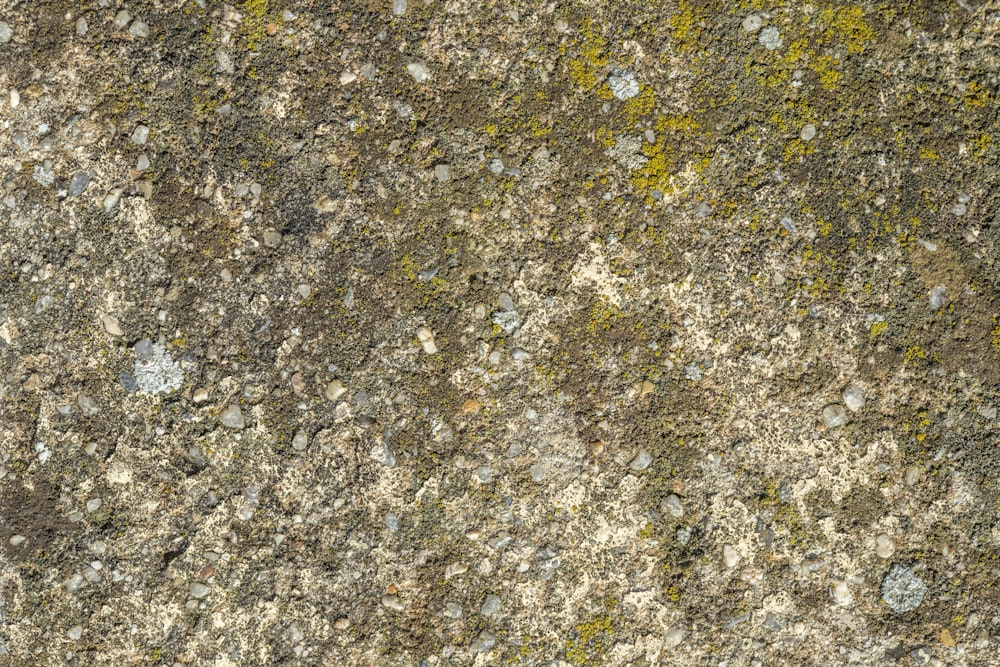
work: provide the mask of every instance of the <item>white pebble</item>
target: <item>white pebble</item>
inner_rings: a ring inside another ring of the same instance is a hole
[[[383,606],[384,606],[395,611],[403,611],[405,607],[396,595],[384,595],[381,601]]]
[[[142,125],[137,125],[131,136],[132,143],[138,145],[144,145],[148,139],[149,131],[149,127]]]
[[[140,20],[136,20],[129,28],[129,33],[132,38],[145,38],[149,36],[149,29],[147,24]]]
[[[116,188],[109,193],[104,199],[103,204],[106,213],[110,213],[113,208],[117,205],[123,192],[122,188]]]
[[[0,43],[7,43],[11,40],[13,35],[13,31],[11,27],[8,23],[4,22],[0,22]]]
[[[817,130],[815,126],[812,123],[804,125],[800,133],[800,138],[804,141],[810,141],[816,136]]]
[[[836,581],[831,588],[831,593],[835,604],[839,606],[847,606],[853,603],[853,596],[846,583],[842,581]]]
[[[422,346],[425,353],[428,354],[433,354],[437,353],[438,349],[436,345],[434,335],[430,328],[422,325],[416,332],[417,337]]]
[[[347,391],[346,387],[338,380],[332,380],[327,386],[324,392],[324,396],[330,401],[334,401],[344,395]]]
[[[822,414],[823,423],[828,428],[834,428],[848,423],[849,419],[844,407],[838,404],[832,404],[824,407]]]
[[[240,429],[244,428],[245,424],[244,418],[238,405],[232,405],[223,410],[220,416],[220,420],[223,425],[232,428]]]
[[[99,408],[93,400],[89,396],[81,394],[78,398],[78,404],[83,413],[88,416],[93,416],[99,412]]]
[[[200,582],[194,582],[189,585],[189,591],[192,596],[197,599],[201,599],[207,596],[211,590],[210,586]]]
[[[436,177],[439,181],[444,182],[449,181],[451,177],[449,165],[445,164],[439,164],[435,166],[434,171]]]
[[[947,299],[946,295],[947,291],[946,287],[942,285],[938,285],[929,291],[929,301],[932,308],[936,310],[947,304]]]
[[[760,29],[762,25],[762,20],[760,16],[753,14],[749,14],[742,22],[742,28],[747,32],[753,33]]]
[[[84,17],[80,17],[76,22],[76,34],[81,37],[86,35],[88,31],[89,27],[87,22]]]
[[[83,629],[81,625],[76,625],[67,630],[67,637],[71,640],[75,641],[80,639],[82,635]]]
[[[645,470],[651,463],[653,459],[649,452],[642,448],[629,464],[630,469],[637,471]]]
[[[891,558],[895,551],[895,546],[890,536],[886,534],[880,534],[876,539],[876,543],[875,552],[880,558],[887,559]]]
[[[856,412],[862,408],[865,404],[865,393],[861,386],[855,383],[846,386],[842,392],[842,397],[847,408],[852,412]]]
[[[91,513],[99,509],[102,505],[102,498],[94,498],[87,501],[86,506],[87,512]]]
[[[129,24],[131,20],[131,16],[127,10],[122,10],[117,13],[114,22],[115,27],[120,29],[124,28]]]
[[[147,155],[144,153],[138,157],[136,165],[136,171],[144,171],[149,168],[151,164],[149,159]]]
[[[664,645],[671,648],[675,647],[682,643],[683,639],[687,634],[683,627],[675,625],[666,631],[663,637]]]
[[[297,450],[301,451],[307,448],[309,440],[308,434],[303,431],[299,431],[293,436],[292,443],[292,447]]]
[[[103,327],[107,333],[113,336],[122,336],[123,334],[119,321],[114,316],[106,314],[101,317]]]
[[[25,542],[28,539],[22,535],[16,534],[11,537],[9,541],[12,546],[17,546]]]
[[[739,554],[733,546],[729,545],[725,545],[723,548],[723,559],[727,568],[734,568],[739,564],[740,560]]]
[[[664,501],[663,505],[669,514],[675,518],[682,518],[684,514],[682,503],[679,497],[675,494],[670,494]]]
[[[339,76],[339,81],[341,85],[345,86],[350,84],[357,80],[358,76],[353,72],[349,70],[344,70]]]
[[[423,64],[417,63],[411,63],[406,66],[406,69],[410,76],[418,83],[422,83],[430,79],[431,75]]]
[[[407,0],[393,0],[393,4],[392,8],[394,16],[402,16],[406,14],[407,8]]]

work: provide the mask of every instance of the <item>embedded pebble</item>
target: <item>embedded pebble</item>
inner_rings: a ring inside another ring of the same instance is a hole
[[[406,608],[399,599],[397,595],[386,595],[382,597],[381,603],[385,607],[397,611],[402,611]]]
[[[423,349],[426,354],[433,354],[437,353],[438,349],[436,345],[434,334],[429,327],[423,326],[416,330],[417,337]]]
[[[97,511],[102,505],[102,498],[94,498],[87,501],[86,506],[87,513],[91,513]]]
[[[18,546],[24,543],[27,539],[24,535],[15,534],[8,540],[12,546]]]
[[[91,180],[89,174],[83,171],[78,171],[71,177],[68,194],[72,197],[78,197],[86,190]]]
[[[434,167],[434,172],[437,180],[442,182],[449,181],[451,177],[450,166],[446,164],[439,164]]]
[[[500,597],[491,593],[486,598],[481,607],[481,613],[487,616],[494,615],[502,610],[502,602]]]
[[[863,388],[855,382],[845,387],[842,393],[842,398],[848,410],[856,412],[862,408],[865,404],[865,394]]]
[[[671,516],[679,519],[683,517],[684,512],[681,500],[676,494],[669,494],[663,503],[664,507]]]
[[[663,641],[664,645],[670,648],[676,647],[682,643],[687,633],[682,626],[675,625],[668,629],[663,636]]]
[[[330,401],[335,401],[345,394],[347,390],[343,383],[338,380],[332,380],[327,386],[324,392],[325,398]]]
[[[192,582],[189,586],[189,591],[192,597],[199,599],[205,598],[211,591],[211,587],[201,582]]]
[[[120,326],[118,319],[111,315],[103,315],[101,319],[104,330],[109,334],[113,336],[122,336],[123,332]]]
[[[10,42],[13,36],[13,30],[9,24],[5,22],[0,21],[0,43],[6,43]]]
[[[739,564],[740,560],[739,554],[733,546],[729,545],[725,545],[723,548],[723,559],[727,568],[734,568]]]
[[[895,551],[895,546],[890,536],[886,534],[880,534],[876,539],[875,553],[881,558],[886,559],[891,558]]]
[[[297,431],[293,437],[291,443],[294,450],[302,451],[306,449],[309,441],[309,437],[307,433],[303,431]]]
[[[930,305],[934,310],[941,308],[947,303],[947,299],[946,295],[947,291],[946,287],[942,285],[938,285],[929,291],[929,299]]]
[[[129,28],[129,33],[131,37],[137,39],[149,37],[149,29],[147,24],[140,20],[133,22]]]
[[[635,457],[631,461],[629,464],[629,468],[635,471],[640,471],[644,470],[652,463],[653,459],[650,453],[646,449],[641,449]]]
[[[744,31],[753,33],[760,29],[762,25],[762,20],[760,16],[754,14],[750,14],[744,18],[741,24]]]
[[[843,406],[839,404],[832,404],[825,406],[822,412],[823,424],[828,428],[833,428],[847,424],[849,420],[847,413]]]
[[[406,14],[407,8],[407,0],[393,0],[392,7],[393,14],[396,16],[402,16]]]
[[[423,83],[427,81],[431,78],[431,75],[425,66],[419,63],[411,63],[406,66],[406,69],[409,75],[418,83]]]
[[[223,410],[223,411],[220,415],[220,420],[223,425],[230,428],[241,429],[245,428],[245,423],[243,415],[238,405],[231,405]]]
[[[804,125],[800,133],[800,138],[804,141],[810,141],[816,136],[817,128],[812,123]]]
[[[461,618],[463,611],[462,607],[458,604],[451,602],[447,602],[445,606],[444,614],[450,618],[455,619]]]
[[[841,606],[850,606],[853,602],[853,596],[846,582],[842,581],[836,581],[831,587],[831,594],[836,605]]]

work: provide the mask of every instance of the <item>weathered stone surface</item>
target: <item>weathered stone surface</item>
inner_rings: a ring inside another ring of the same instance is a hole
[[[997,664],[1000,607],[995,585],[1000,537],[1000,466],[996,451],[1000,384],[998,51],[1000,14],[986,1],[473,2],[469,0],[174,0],[4,2],[0,32],[0,664],[25,665],[778,665]]]

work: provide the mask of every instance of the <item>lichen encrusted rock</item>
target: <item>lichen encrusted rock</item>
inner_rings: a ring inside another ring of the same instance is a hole
[[[134,379],[139,391],[148,394],[162,394],[174,391],[182,385],[184,377],[184,373],[177,362],[173,361],[165,347],[160,343],[151,343],[146,339],[136,344],[135,348],[136,358],[134,368]]]
[[[883,580],[881,587],[881,597],[891,609],[899,614],[915,610],[921,603],[927,591],[927,586],[911,569],[897,563],[892,565],[889,572]]]

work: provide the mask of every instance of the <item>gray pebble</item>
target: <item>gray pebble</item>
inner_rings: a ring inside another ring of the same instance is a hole
[[[69,188],[69,196],[74,197],[81,195],[87,188],[90,182],[90,175],[83,171],[78,171],[71,178]]]
[[[239,406],[235,405],[232,405],[223,410],[220,416],[220,420],[223,425],[230,428],[241,429],[245,427],[245,421]]]

